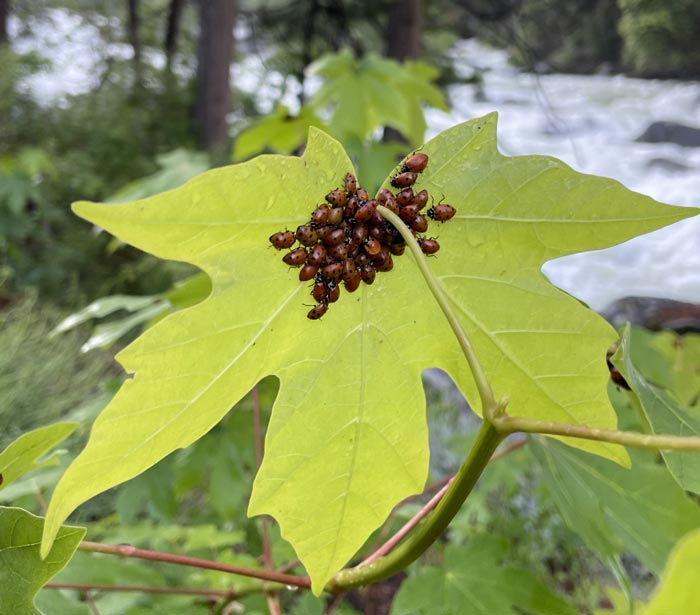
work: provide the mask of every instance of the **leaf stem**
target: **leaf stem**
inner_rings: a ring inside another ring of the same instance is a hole
[[[398,216],[381,205],[376,208],[384,218],[393,224],[400,233],[413,254],[419,269],[432,293],[448,321],[466,359],[474,378],[481,400],[484,416],[490,416],[497,411],[499,405],[489,382],[473,348],[453,310],[444,291],[427,264],[426,258],[421,249],[415,237]]]
[[[168,563],[224,572],[302,588],[311,588],[311,583],[308,577],[280,573],[273,570],[261,570],[226,564],[220,562],[161,552],[141,549],[128,545],[116,545],[87,541],[83,541],[77,548],[82,551],[102,553]]]
[[[489,420],[485,419],[482,423],[472,448],[453,481],[434,511],[423,524],[419,525],[407,540],[386,556],[380,557],[367,564],[340,571],[326,586],[326,590],[333,593],[339,593],[355,587],[378,581],[393,575],[402,570],[414,561],[434,543],[442,533],[459,510],[476,483],[497,447],[506,436],[498,431]]]
[[[651,435],[635,432],[621,431],[591,427],[584,425],[565,424],[522,417],[514,417],[507,416],[494,419],[494,427],[503,434],[508,434],[518,432],[547,434],[605,442],[627,446],[660,450],[693,451],[700,451],[700,437],[696,436]]]

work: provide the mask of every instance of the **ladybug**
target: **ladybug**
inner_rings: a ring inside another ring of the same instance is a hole
[[[392,270],[394,265],[393,260],[391,254],[387,254],[387,257],[382,262],[375,265],[377,271],[383,272],[387,272]]]
[[[280,250],[290,248],[296,240],[295,236],[293,232],[287,230],[287,231],[275,233],[269,237],[269,241],[276,249]]]
[[[322,266],[321,273],[324,278],[331,280],[337,280],[341,277],[343,270],[343,265],[339,262],[335,262]]]
[[[390,200],[394,200],[394,195],[390,190],[386,189],[380,189],[377,199],[381,205],[385,205]]]
[[[357,181],[354,175],[347,173],[345,177],[345,188],[346,192],[350,194],[354,194],[357,190]]]
[[[304,248],[298,248],[285,254],[282,260],[288,265],[292,267],[299,267],[303,265],[306,260],[307,256],[307,250]]]
[[[303,245],[308,247],[314,245],[318,240],[318,235],[316,231],[309,225],[300,225],[296,231],[296,237],[299,242]]]
[[[356,197],[351,197],[348,201],[345,207],[344,211],[344,215],[345,219],[353,219],[358,209],[359,205],[358,198]]]
[[[358,208],[356,212],[354,217],[357,222],[365,222],[369,220],[374,214],[376,210],[377,204],[377,200],[368,200],[362,205]]]
[[[344,211],[342,207],[334,207],[329,211],[327,223],[333,225],[337,225],[341,223],[343,219]]]
[[[396,195],[396,201],[399,206],[407,206],[413,202],[414,194],[412,189],[409,187],[403,190]]]
[[[417,173],[411,172],[403,172],[391,179],[391,185],[396,188],[406,188],[412,186],[415,182],[417,178]]]
[[[403,255],[405,251],[405,243],[392,243],[389,247],[390,252],[394,255],[399,256]]]
[[[319,269],[318,265],[305,264],[300,270],[299,275],[299,280],[303,282],[303,281],[307,281],[313,279],[316,275]]]
[[[306,261],[308,265],[317,266],[317,267],[321,265],[326,257],[327,251],[325,247],[321,244],[315,244],[309,251]]]
[[[356,192],[357,196],[357,197],[360,201],[364,202],[369,200],[369,195],[365,189],[361,187],[359,187]]]
[[[413,200],[413,204],[417,205],[419,209],[423,209],[427,203],[429,195],[427,190],[421,190],[419,193],[415,194]]]
[[[320,227],[327,223],[330,211],[331,211],[328,205],[322,204],[316,208],[311,217],[311,222],[312,226]]]
[[[328,251],[328,255],[333,259],[341,261],[347,257],[348,249],[346,243],[341,243],[335,246],[334,246]]]
[[[369,234],[375,239],[380,242],[382,242],[384,238],[384,232],[383,227],[379,226],[371,226],[369,229]]]
[[[357,224],[353,229],[351,235],[351,241],[357,245],[361,245],[366,239],[368,235],[368,229],[366,225],[362,224]]]
[[[320,302],[315,306],[307,313],[307,317],[312,320],[318,320],[327,312],[328,308],[328,303],[324,302]]]
[[[325,301],[327,296],[327,288],[325,283],[321,281],[316,281],[313,286],[311,294],[314,299],[319,303]]]
[[[355,261],[351,259],[346,259],[343,264],[343,268],[342,277],[343,281],[346,281],[354,276],[357,272],[357,267]]]
[[[411,224],[419,214],[418,206],[414,204],[404,206],[400,207],[399,213],[399,217],[405,222]]]
[[[451,219],[456,213],[456,209],[452,205],[446,204],[439,204],[435,205],[428,209],[427,214],[430,218],[436,221],[441,222],[445,222]]]
[[[348,198],[346,194],[342,190],[337,189],[337,190],[332,191],[325,196],[325,200],[333,206],[336,207],[341,207],[345,205]]]
[[[362,280],[361,271],[357,269],[350,275],[342,277],[346,291],[350,293],[354,292],[359,286]]]
[[[427,231],[428,227],[428,221],[426,217],[421,214],[417,214],[411,223],[411,229],[416,233],[423,233]]]
[[[366,284],[371,285],[375,280],[376,275],[376,271],[374,267],[370,265],[366,265],[361,268],[360,272],[361,274],[361,278]]]
[[[330,282],[327,287],[328,289],[328,303],[332,303],[336,302],[339,298],[340,294],[340,286],[335,282]]]
[[[346,234],[344,230],[339,228],[330,232],[324,240],[325,245],[330,249],[340,244],[345,242]]]
[[[440,248],[439,244],[435,238],[419,238],[418,241],[419,244],[423,253],[427,255],[432,255],[436,253]]]
[[[366,254],[371,257],[376,257],[379,253],[381,246],[380,242],[370,236],[363,244],[363,249]]]
[[[421,153],[415,153],[408,158],[406,160],[401,168],[402,173],[408,172],[417,173],[421,173],[427,166],[429,158],[428,155]]]

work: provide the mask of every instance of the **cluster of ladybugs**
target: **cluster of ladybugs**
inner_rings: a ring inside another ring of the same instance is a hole
[[[441,222],[451,219],[457,211],[451,205],[442,203],[432,206],[423,214],[429,198],[428,191],[422,190],[415,195],[412,188],[419,174],[427,167],[428,155],[414,152],[391,181],[391,185],[399,191],[395,194],[383,188],[375,199],[370,199],[366,189],[358,187],[356,178],[349,172],[345,178],[345,190],[336,189],[325,196],[326,202],[316,207],[307,223],[299,226],[295,232],[288,230],[273,234],[269,239],[272,245],[279,250],[288,249],[282,260],[291,267],[300,267],[299,281],[314,281],[311,294],[317,304],[306,315],[313,320],[321,318],[328,310],[329,304],[339,300],[341,281],[348,292],[355,292],[362,281],[370,285],[374,282],[377,272],[387,272],[393,268],[393,256],[401,256],[405,250],[405,242],[396,228],[382,217],[376,206],[382,205],[400,217],[416,237],[423,252],[428,255],[435,254],[440,247],[436,239],[418,235],[428,230],[428,218]],[[300,247],[292,248],[298,240]]]

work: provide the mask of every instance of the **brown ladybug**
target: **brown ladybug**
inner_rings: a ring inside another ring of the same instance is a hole
[[[436,221],[443,223],[451,219],[456,213],[456,209],[452,205],[446,204],[439,204],[435,205],[428,209],[427,214],[430,218]]]
[[[336,225],[341,223],[343,219],[344,211],[342,207],[333,207],[329,212],[327,223],[332,225]]]
[[[300,270],[299,275],[299,281],[307,281],[313,279],[316,275],[319,269],[318,265],[305,264]]]
[[[308,312],[307,317],[312,320],[316,320],[321,318],[328,310],[328,303],[322,302],[315,306]]]
[[[290,248],[294,243],[296,239],[293,231],[287,231],[275,233],[269,237],[269,241],[276,249],[280,250]]]
[[[314,299],[319,303],[326,300],[327,294],[327,288],[324,282],[316,281],[312,289],[311,293]]]
[[[411,230],[417,233],[423,233],[427,231],[428,227],[428,221],[426,217],[421,214],[417,214],[411,223]]]
[[[418,209],[423,209],[427,203],[429,196],[427,190],[421,190],[419,193],[415,194],[413,200],[413,204],[415,204],[420,208]]]
[[[418,238],[418,242],[420,246],[423,253],[427,255],[432,255],[436,253],[440,248],[439,244],[435,238]]]
[[[399,206],[406,206],[412,203],[414,198],[414,194],[412,188],[408,187],[398,193],[395,198]]]
[[[327,223],[330,211],[331,211],[328,205],[323,204],[318,206],[311,216],[311,222],[313,226],[319,227]]]
[[[414,153],[413,155],[406,159],[401,169],[402,174],[404,172],[421,173],[427,166],[429,158],[428,155],[421,153]]]
[[[321,244],[316,244],[309,250],[306,262],[310,265],[319,267],[323,262],[327,255],[327,251],[325,247]]]
[[[296,231],[296,237],[299,242],[303,245],[308,247],[314,245],[318,240],[318,235],[316,231],[309,225],[300,225]]]
[[[332,191],[325,196],[325,200],[333,206],[336,207],[341,207],[345,205],[348,198],[345,192],[337,189],[337,190]]]
[[[345,177],[345,188],[346,192],[350,194],[354,194],[357,190],[357,181],[354,175],[348,173]]]
[[[307,256],[307,252],[305,248],[298,248],[291,251],[284,255],[282,260],[288,265],[292,267],[299,267],[305,263]]]
[[[391,181],[391,185],[396,188],[406,188],[412,186],[415,182],[417,178],[417,174],[412,172],[404,172],[394,177]]]

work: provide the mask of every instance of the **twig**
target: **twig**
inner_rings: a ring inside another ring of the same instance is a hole
[[[85,590],[87,591],[82,592],[83,597],[86,604],[93,615],[101,615],[93,599],[90,590]]]
[[[361,565],[367,564],[381,556],[387,555],[414,527],[434,509],[444,496],[456,475],[456,474],[430,485],[425,491],[423,495],[438,486],[442,487],[417,513],[388,540],[380,547],[364,560],[362,561]],[[495,453],[490,458],[489,463],[502,458],[525,445],[528,438],[522,438]],[[422,496],[412,496],[402,501],[394,510],[408,502]]]
[[[244,576],[301,588],[311,588],[311,583],[309,577],[283,574],[275,571],[254,569],[198,558],[142,549],[127,545],[116,545],[84,541],[77,548],[82,551],[94,552],[161,562],[219,571],[237,575]]]

